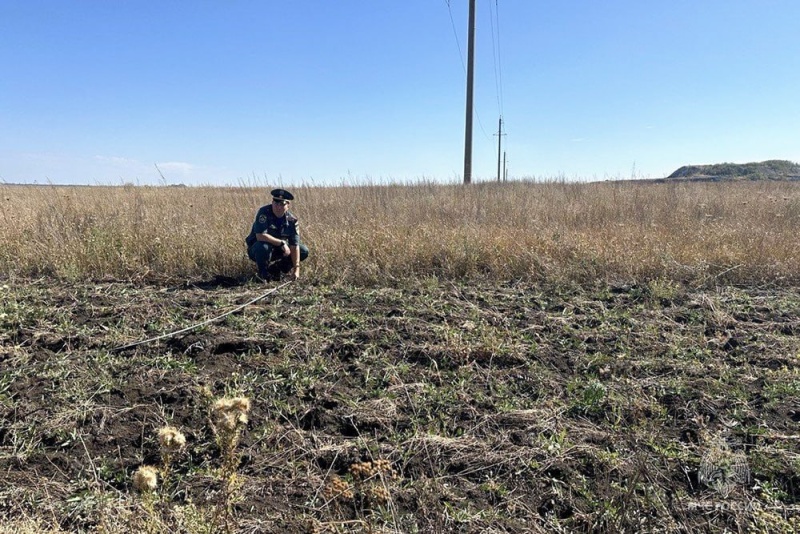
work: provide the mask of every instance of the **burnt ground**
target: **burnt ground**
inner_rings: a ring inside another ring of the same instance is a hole
[[[140,465],[161,463],[156,430],[169,423],[187,435],[186,449],[173,460],[169,485],[152,511],[170,531],[190,531],[186,510],[212,511],[221,497],[220,452],[210,425],[209,406],[216,397],[247,396],[253,405],[237,451],[240,456],[228,527],[243,532],[494,532],[793,531],[800,519],[800,290],[725,287],[694,289],[659,280],[642,286],[552,287],[476,282],[471,285],[425,280],[387,288],[334,287],[292,284],[236,314],[181,335],[119,351],[113,348],[190,326],[226,312],[264,292],[265,286],[216,278],[171,287],[105,283],[73,285],[36,280],[0,280],[0,515],[9,524],[28,517],[68,531],[123,528],[142,505],[130,477]],[[367,462],[374,468],[367,480],[352,466]]]

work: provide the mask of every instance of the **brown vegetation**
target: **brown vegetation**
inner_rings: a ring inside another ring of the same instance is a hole
[[[270,298],[181,335],[119,351],[121,345],[195,325],[243,305],[270,287],[249,279],[254,268],[244,255],[243,238],[264,195],[264,189],[3,187],[0,256],[0,532],[338,533],[351,532],[795,532],[800,526],[800,250],[800,188],[788,183],[681,184],[511,184],[468,187],[432,185],[298,189],[296,207],[311,254],[300,280]]]
[[[740,283],[792,284],[800,280],[800,184],[790,182],[637,184],[597,183],[531,183],[485,184],[470,187],[433,185],[312,188],[297,188],[294,210],[301,218],[303,236],[314,254],[304,272],[312,281],[381,284],[411,276],[434,276],[450,280],[478,276],[534,281],[629,281],[662,278],[701,284],[712,279]],[[13,276],[45,276],[63,279],[109,279],[166,280],[215,274],[238,277],[254,272],[242,244],[258,207],[268,200],[262,188],[32,187],[0,186],[0,272]]]

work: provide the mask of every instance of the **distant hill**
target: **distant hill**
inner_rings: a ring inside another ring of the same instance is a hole
[[[697,165],[683,166],[662,181],[720,181],[795,180],[800,181],[800,164],[785,160],[770,160],[765,162],[740,164],[727,163],[706,165]]]

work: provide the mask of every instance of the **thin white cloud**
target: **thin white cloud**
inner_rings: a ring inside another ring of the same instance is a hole
[[[163,173],[170,172],[182,174],[186,175],[191,173],[197,169],[195,165],[185,162],[160,162],[155,164]]]
[[[222,167],[214,167],[182,161],[166,161],[155,163],[125,156],[99,154],[82,156],[68,153],[46,152],[4,152],[0,148],[0,180],[10,183],[35,183],[78,184],[100,185],[109,184],[132,183],[144,185],[155,185],[179,183],[190,185],[235,183],[238,175],[235,171]]]
[[[129,158],[117,156],[111,156],[95,155],[94,160],[105,163],[120,164],[128,165],[133,164],[142,165],[139,161]]]

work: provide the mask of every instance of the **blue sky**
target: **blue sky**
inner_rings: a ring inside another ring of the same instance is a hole
[[[370,182],[461,181],[463,171],[468,0],[393,0],[184,0],[0,0],[0,182],[99,184],[140,183],[329,185]],[[770,159],[800,160],[800,30],[800,3],[796,0],[477,0],[473,181],[493,180],[497,170],[497,118],[503,115],[509,176],[593,180],[665,176],[684,164],[760,161]]]

